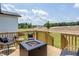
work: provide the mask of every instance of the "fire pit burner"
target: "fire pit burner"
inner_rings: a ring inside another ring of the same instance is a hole
[[[30,46],[34,46],[39,44],[41,43],[34,41],[29,42],[25,43],[28,44]]]

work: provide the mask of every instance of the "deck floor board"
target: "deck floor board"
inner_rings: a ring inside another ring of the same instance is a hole
[[[47,45],[47,56],[59,56],[61,53],[61,49],[59,49],[49,45]],[[12,47],[10,50],[9,56],[20,56],[19,48]],[[4,50],[2,51],[0,51],[0,56],[6,56],[7,55],[6,52],[8,51]]]

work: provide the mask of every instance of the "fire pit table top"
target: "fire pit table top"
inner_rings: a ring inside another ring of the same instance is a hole
[[[25,49],[29,51],[40,47],[48,44],[45,43],[37,40],[33,40],[31,41],[25,42],[27,41],[20,42],[20,45]]]

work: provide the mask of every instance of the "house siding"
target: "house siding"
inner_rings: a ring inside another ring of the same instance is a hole
[[[0,32],[16,32],[18,28],[18,17],[14,16],[4,15],[0,14]]]

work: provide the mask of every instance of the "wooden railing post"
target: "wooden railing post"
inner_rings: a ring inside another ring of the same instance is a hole
[[[61,49],[64,49],[65,45],[64,42],[65,44],[64,34],[61,34]]]
[[[38,39],[38,32],[36,30],[36,39]]]
[[[48,37],[47,32],[45,32],[45,36],[46,44],[48,41]]]

